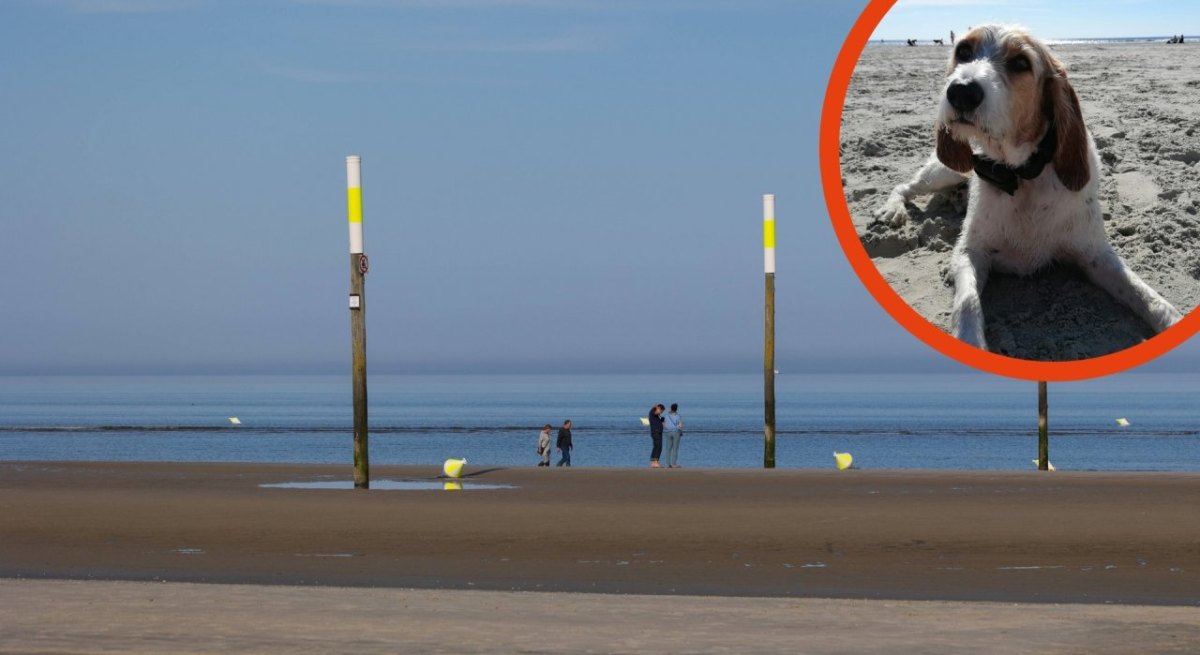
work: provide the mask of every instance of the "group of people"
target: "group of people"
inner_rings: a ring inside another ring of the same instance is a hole
[[[649,464],[653,468],[662,468],[664,437],[666,437],[666,468],[679,468],[679,447],[684,427],[683,419],[678,412],[678,403],[672,403],[669,412],[663,404],[658,404],[650,408],[647,418],[650,429],[652,445]],[[572,421],[567,419],[557,433],[557,439],[552,441],[552,427],[550,423],[545,424],[538,437],[536,451],[540,458],[537,467],[550,467],[552,451],[558,450],[561,454],[556,466],[571,467],[571,453],[573,449],[572,432]]]
[[[1173,36],[1166,42],[1169,44],[1181,44],[1185,42],[1184,35],[1180,34],[1182,35]]]
[[[662,455],[664,434],[666,438],[666,464],[668,468],[679,468],[678,459],[679,447],[683,432],[683,421],[678,412],[678,403],[672,403],[669,413],[661,403],[651,407],[648,416],[651,435],[652,447],[650,457],[650,468],[662,468],[660,460]]]
[[[556,466],[571,467],[571,451],[573,447],[571,428],[572,428],[572,421],[567,419],[558,431],[554,447],[562,453]],[[545,424],[539,436],[537,447],[537,452],[541,458],[537,466],[549,467],[552,452],[551,443],[551,431],[553,427],[549,424]]]

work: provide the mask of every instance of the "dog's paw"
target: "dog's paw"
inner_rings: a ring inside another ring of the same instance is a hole
[[[956,299],[951,318],[951,332],[954,337],[967,344],[986,351],[988,347],[984,332],[984,325],[980,299],[975,295],[964,295]]]
[[[967,344],[986,351],[988,350],[988,345],[983,333],[982,329],[976,330],[955,331],[954,337]]]
[[[896,192],[892,192],[884,204],[874,212],[874,221],[880,223],[893,227],[899,227],[903,225],[908,221],[909,215],[904,197]]]
[[[1164,300],[1152,309],[1155,320],[1154,325],[1156,332],[1161,332],[1172,326],[1182,320],[1183,316],[1176,308]]]

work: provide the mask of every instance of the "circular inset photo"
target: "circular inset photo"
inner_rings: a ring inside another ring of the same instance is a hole
[[[822,134],[823,169],[836,157],[838,190],[830,190],[830,175],[825,171],[827,199],[847,255],[868,259],[873,272],[856,268],[870,288],[879,278],[914,313],[955,343],[940,349],[954,356],[978,349],[968,362],[988,369],[988,354],[1036,362],[1070,362],[1100,358],[1141,346],[1162,333],[1175,332],[1169,342],[1117,363],[1088,369],[1095,375],[1144,361],[1187,338],[1198,326],[1184,319],[1200,302],[1200,77],[1200,37],[1126,34],[1120,17],[1085,24],[1112,26],[1102,34],[1079,33],[1079,23],[1055,19],[1055,11],[1021,11],[1018,5],[928,5],[873,1],[845,46],[828,93]],[[1026,377],[1085,377],[1086,369],[1048,376],[1043,368]],[[1138,13],[1154,12],[1156,1],[1138,3]],[[1164,27],[1175,25],[1165,11],[1157,16]],[[1094,11],[1125,11],[1098,4]]]

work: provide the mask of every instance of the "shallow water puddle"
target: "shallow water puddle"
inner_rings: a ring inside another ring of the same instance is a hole
[[[415,490],[419,491],[432,490],[456,491],[471,490],[491,490],[516,488],[512,485],[480,483],[456,480],[373,480],[370,484],[370,490]],[[260,484],[259,488],[310,489],[354,489],[353,481],[347,480],[324,480]]]

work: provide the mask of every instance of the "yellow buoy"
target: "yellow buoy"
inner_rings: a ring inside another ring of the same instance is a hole
[[[446,481],[444,484],[443,489],[447,491],[462,490],[463,488],[462,483],[455,481]]]
[[[1118,426],[1125,427],[1129,426],[1130,422],[1125,418],[1117,418],[1116,421]]]
[[[649,426],[650,422],[648,417],[640,417],[641,424],[644,426]]]
[[[448,477],[453,478],[457,478],[461,476],[463,468],[467,461],[464,459],[459,459],[452,458],[445,460],[443,467],[444,474]]]
[[[852,467],[853,459],[851,453],[842,453],[834,452],[835,461],[838,470],[844,470]]]

